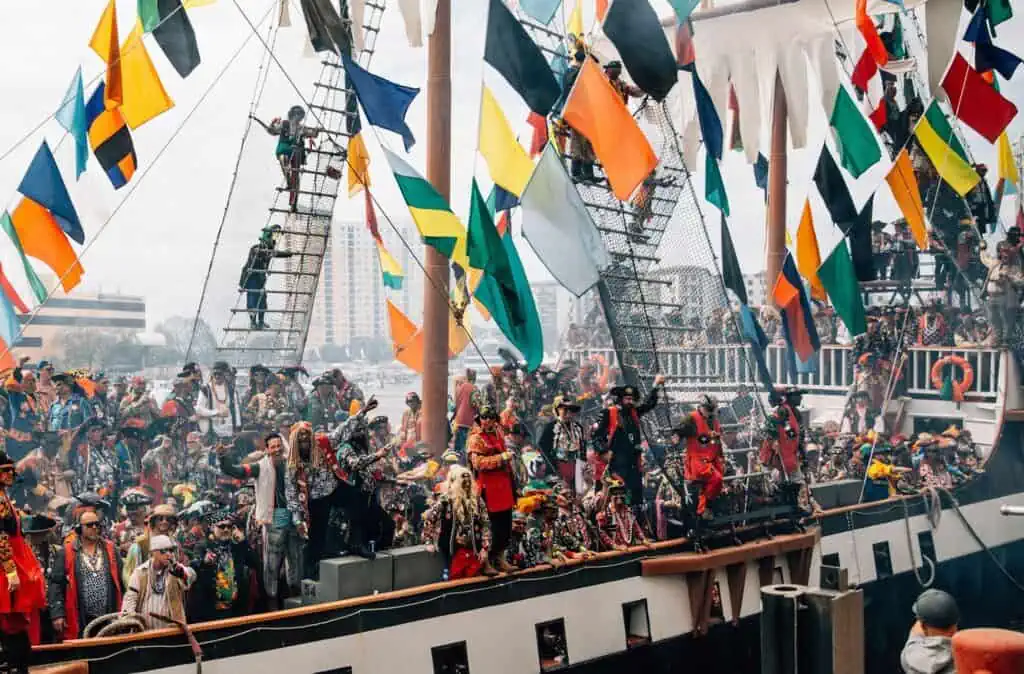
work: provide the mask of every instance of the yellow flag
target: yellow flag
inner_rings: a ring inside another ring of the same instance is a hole
[[[348,191],[350,197],[354,196],[366,187],[370,187],[369,157],[361,132],[349,139],[347,154],[348,158]]]
[[[487,164],[490,176],[495,183],[516,196],[520,196],[529,180],[533,170],[533,164],[526,151],[519,143],[500,107],[493,95],[486,86],[482,86],[482,94],[479,139],[479,149]]]
[[[107,65],[107,74],[105,84],[105,107],[111,109],[121,104],[123,100],[122,87],[122,69],[115,0],[109,0],[108,4],[98,23],[90,42],[90,47]]]
[[[1014,159],[1013,150],[1005,130],[1000,136],[998,140],[998,177],[1004,179],[1005,183],[1015,186],[1020,182],[1020,176]]]
[[[174,103],[165,90],[157,72],[143,42],[143,28],[141,22],[138,21],[121,48],[121,70],[123,90],[123,100],[121,111],[130,128],[135,129],[173,107]]]
[[[576,0],[572,11],[569,18],[567,28],[569,33],[581,38],[583,37],[583,30],[582,7],[581,0]]]
[[[472,329],[471,328],[470,314],[467,310],[463,315],[461,327],[456,321],[453,313],[449,312],[449,357],[453,358],[461,354],[471,342]]]
[[[928,241],[924,210],[918,185],[909,156],[907,149],[903,148],[894,163],[892,168],[886,178],[894,197],[906,220],[917,245],[920,249],[925,250],[928,245]]]
[[[818,242],[816,236],[809,200],[805,200],[801,218],[796,235],[796,249],[797,267],[801,275],[809,282],[812,298],[824,301],[828,296],[817,274],[817,270],[821,265],[821,261]]]

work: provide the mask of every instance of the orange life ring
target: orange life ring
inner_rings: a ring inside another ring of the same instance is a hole
[[[970,388],[974,380],[973,368],[962,356],[950,355],[936,361],[931,369],[930,376],[932,384],[936,390],[941,390],[944,384],[943,375],[943,368],[949,365],[959,367],[963,373],[963,377],[958,381],[955,377],[952,381],[953,393],[953,400],[959,402],[964,401],[964,395]]]
[[[598,377],[598,384],[601,391],[607,390],[608,386],[609,367],[606,358],[600,354],[595,354],[591,356],[590,361],[597,364],[599,374]]]

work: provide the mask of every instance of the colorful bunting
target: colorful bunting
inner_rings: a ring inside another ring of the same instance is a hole
[[[806,366],[821,346],[811,312],[810,304],[791,254],[786,257],[772,290],[772,299],[780,310],[783,335],[788,346],[787,359],[791,374],[795,377],[797,373],[797,358]]]
[[[76,157],[76,178],[77,180],[86,169],[89,151],[88,134],[88,126],[86,117],[84,91],[81,67],[79,67],[60,106],[54,117],[62,127],[71,134],[75,141]]]
[[[600,272],[611,265],[611,259],[587,207],[568,174],[556,148],[548,144],[521,198],[522,218],[522,233],[546,268],[559,283],[576,297],[580,297],[600,281]]]
[[[405,120],[406,112],[420,89],[398,84],[368,72],[346,55],[342,57],[346,72],[362,106],[368,123],[401,135],[407,152],[414,144],[415,139]]]
[[[187,77],[200,63],[201,59],[195,33],[187,13],[182,4],[182,0],[138,0],[138,12],[144,31],[152,33],[161,49],[181,77]]]
[[[132,129],[136,129],[174,106],[174,102],[166,92],[144,44],[141,25],[136,24],[121,48],[121,69],[123,80],[123,100],[121,111],[125,120]],[[111,98],[108,92],[107,99]]]
[[[27,281],[37,301],[41,303],[45,301],[48,293],[45,287],[32,267],[25,253],[10,216],[8,212],[4,211],[0,217],[0,226],[10,239],[21,260]]]
[[[1010,194],[1017,189],[1020,179],[1018,168],[1014,159],[1013,149],[1005,131],[999,138],[998,143],[998,177],[1006,182],[1006,193]]]
[[[615,47],[623,64],[636,86],[656,100],[663,101],[678,79],[678,71],[676,61],[658,16],[648,0],[614,0],[603,23],[603,31]]]
[[[13,287],[0,265],[0,290],[17,310],[22,313],[29,313],[30,310]]]
[[[693,12],[700,3],[700,0],[667,0],[674,11],[676,16],[677,24],[684,24],[688,22]]]
[[[521,196],[526,185],[533,171],[533,164],[526,152],[519,143],[508,121],[490,90],[484,84],[482,92],[478,146],[480,153],[485,159],[491,178],[495,183],[516,196]]]
[[[60,225],[63,231],[79,244],[84,243],[84,233],[78,216],[49,146],[44,140],[30,164],[18,188],[18,192],[46,208]]]
[[[918,247],[922,250],[928,249],[928,241],[924,210],[919,187],[907,149],[903,147],[895,160],[892,168],[886,177],[887,182],[897,204],[900,208]]]
[[[798,226],[796,237],[796,262],[799,273],[808,281],[812,298],[824,301],[826,297],[826,291],[817,275],[817,270],[821,263],[820,252],[809,200],[805,199],[800,222]]]
[[[546,117],[562,91],[547,61],[537,45],[528,35],[522,25],[513,15],[501,0],[490,0],[486,35],[484,60],[497,70],[524,100],[532,111]]]
[[[721,225],[722,276],[725,287],[733,291],[743,306],[749,302],[745,284],[733,242],[727,223],[726,217],[723,212],[720,219]]]
[[[386,148],[382,148],[394,174],[400,190],[424,243],[436,249],[464,269],[468,267],[464,244],[459,251],[458,243],[465,241],[466,231],[452,211],[448,203],[433,187],[430,183],[400,157]]]
[[[0,337],[6,345],[13,346],[17,344],[21,334],[21,325],[18,316],[10,299],[6,293],[0,293]]]
[[[839,86],[835,103],[830,119],[830,125],[835,132],[834,138],[839,152],[841,163],[855,178],[859,177],[881,159],[881,151],[875,135],[844,86]]]
[[[983,8],[979,7],[975,12],[964,35],[964,40],[975,44],[975,69],[982,74],[992,70],[997,71],[1005,79],[1011,79],[1017,67],[1021,64],[1022,60],[1014,54],[998,47],[993,44],[987,22],[987,17]]]
[[[705,163],[705,200],[718,207],[723,214],[727,216],[730,214],[730,210],[728,198],[717,160],[712,155],[707,151]]]
[[[859,33],[866,43],[868,51],[878,66],[883,66],[888,63],[889,55],[879,35],[873,20],[867,13],[867,0],[856,0],[855,7],[855,23]]]
[[[84,271],[67,238],[50,211],[28,198],[23,198],[11,215],[13,226],[25,254],[35,258],[46,264],[60,278],[64,292],[69,292],[78,285]]]
[[[417,373],[423,374],[423,343],[422,334],[417,327],[391,300],[387,298],[386,303],[388,311],[389,323],[395,360],[405,365]]]
[[[562,113],[563,120],[590,141],[617,199],[625,202],[657,166],[658,160],[648,140],[620,96],[594,61],[588,58],[581,68]]]
[[[119,108],[105,109],[104,104],[104,84],[101,82],[90,98],[86,108],[86,113],[90,144],[99,162],[115,189],[121,188],[130,181],[137,167],[137,159],[131,134],[121,113]]]
[[[554,17],[557,10],[562,3],[562,0],[520,0],[519,5],[521,10],[533,19],[546,26],[550,24]]]
[[[967,160],[966,154],[948,121],[936,101],[932,101],[919,121],[914,133],[920,146],[934,166],[939,176],[962,197],[972,190],[981,179],[979,175]]]
[[[841,241],[817,270],[817,276],[830,297],[837,314],[846,327],[851,337],[867,332],[866,320],[859,282],[855,274],[854,265],[845,241]]]
[[[377,241],[376,244],[382,276],[383,285],[394,290],[401,290],[403,283],[404,275],[400,265],[398,263],[387,250],[381,241]]]
[[[823,146],[813,178],[816,186],[832,218],[833,223],[843,229],[845,223],[849,223],[855,220],[858,214],[842,174],[831,155],[827,146]]]
[[[90,47],[107,65],[105,96],[107,107],[113,107],[123,102],[122,76],[123,65],[121,59],[115,0],[109,0],[90,41]]]
[[[361,132],[349,138],[347,151],[348,167],[348,192],[350,197],[356,196],[360,190],[371,187],[371,179],[369,169],[370,160]]]
[[[709,153],[717,160],[721,160],[723,153],[723,130],[720,118],[709,93],[696,70],[691,73],[698,120],[705,145]]]
[[[994,143],[1016,115],[1017,109],[1015,105],[1000,94],[973,69],[958,52],[942,81],[942,86],[949,98],[950,104],[956,116],[990,142]]]

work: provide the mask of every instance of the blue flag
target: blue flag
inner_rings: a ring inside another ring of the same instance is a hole
[[[14,307],[4,292],[0,292],[0,334],[9,349],[13,348],[18,341],[21,330],[21,325]]]
[[[347,56],[343,55],[343,63],[350,82],[362,106],[367,120],[370,124],[396,133],[402,136],[406,152],[414,145],[415,139],[405,120],[406,113],[411,103],[418,93],[419,89],[398,84],[373,74],[362,68]]]
[[[759,378],[767,391],[773,390],[773,384],[770,372],[767,366],[765,354],[768,344],[768,339],[752,310],[745,304],[740,304],[740,322],[743,335],[750,343],[757,367]]]
[[[78,216],[49,146],[44,139],[19,186],[17,191],[49,210],[67,235],[79,244],[84,244],[84,233]]]
[[[995,70],[1005,79],[1011,79],[1016,69],[1023,61],[1016,55],[993,44],[988,27],[987,16],[984,6],[979,5],[974,14],[964,34],[964,41],[975,43],[975,69],[979,72]]]
[[[79,67],[63,100],[61,106],[55,114],[55,118],[65,130],[72,134],[75,141],[76,155],[76,178],[77,180],[86,169],[89,153],[88,130],[84,90],[81,67]]]
[[[717,160],[721,160],[723,151],[723,128],[717,111],[707,90],[695,69],[692,72],[693,86],[697,109],[698,119],[703,139],[709,153]]]
[[[767,201],[767,194],[769,167],[769,163],[766,157],[762,154],[758,152],[758,156],[753,168],[754,176],[756,185],[765,192],[765,198]]]

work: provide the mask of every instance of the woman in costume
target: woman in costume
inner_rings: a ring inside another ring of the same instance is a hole
[[[23,537],[18,513],[8,494],[15,481],[15,463],[4,451],[0,450],[0,564],[4,568],[0,578],[0,641],[8,663],[8,671],[14,674],[27,674],[31,649],[29,631],[31,616],[46,606],[43,572],[32,550]]]
[[[487,508],[482,498],[477,494],[470,470],[456,464],[449,470],[446,490],[435,504],[424,516],[424,538],[441,551],[447,562],[450,579],[476,576],[480,572],[490,576],[495,573],[488,560],[488,552],[490,545],[490,529]]]

